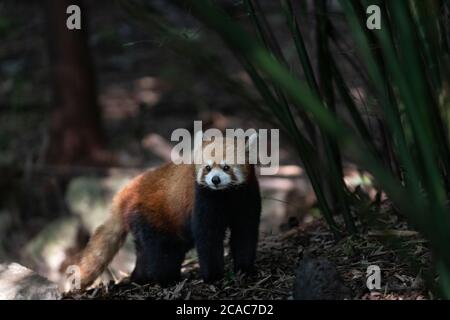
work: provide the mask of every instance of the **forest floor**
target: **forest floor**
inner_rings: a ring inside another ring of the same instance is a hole
[[[342,280],[352,293],[351,299],[376,300],[389,300],[426,299],[433,298],[425,288],[424,278],[428,271],[425,266],[429,265],[430,253],[424,240],[415,232],[407,229],[403,222],[385,221],[393,227],[380,232],[372,230],[337,241],[320,220],[309,225],[292,229],[282,234],[274,235],[261,235],[257,258],[257,274],[250,276],[235,276],[231,270],[231,260],[227,255],[226,262],[226,275],[223,280],[209,285],[200,280],[198,272],[198,264],[196,259],[186,259],[183,268],[183,280],[174,286],[167,288],[162,288],[157,285],[138,285],[125,280],[118,284],[101,285],[93,289],[82,292],[73,292],[64,297],[68,299],[205,299],[292,299],[292,291],[295,278],[295,268],[304,256],[325,257],[335,265]],[[378,265],[381,270],[381,289],[370,291],[366,285],[366,273],[368,265]]]

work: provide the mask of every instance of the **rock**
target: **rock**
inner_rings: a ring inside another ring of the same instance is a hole
[[[134,176],[128,172],[124,170],[113,173],[108,177],[78,177],[71,180],[68,186],[66,194],[66,201],[72,213],[80,217],[83,224],[91,233],[105,220],[109,212],[112,196]]]
[[[62,296],[58,289],[58,284],[53,283],[29,269],[16,263],[11,263],[9,264],[0,264],[0,300],[56,300],[61,299]]]
[[[75,216],[62,217],[47,224],[47,226],[38,233],[24,246],[22,254],[24,258],[21,262],[29,266],[52,281],[59,281],[59,269],[62,263],[66,258],[66,253],[68,249],[76,246],[77,234],[81,223],[79,218]]]
[[[328,260],[323,258],[314,258],[306,257],[301,260],[297,269],[296,277],[294,285],[293,296],[294,300],[339,300],[351,298],[351,290],[345,286],[341,278],[338,273],[336,266]]]

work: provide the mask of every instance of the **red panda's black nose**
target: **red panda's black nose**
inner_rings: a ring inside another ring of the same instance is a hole
[[[220,184],[221,180],[220,180],[219,176],[214,176],[211,181],[212,181],[214,185],[216,185]]]

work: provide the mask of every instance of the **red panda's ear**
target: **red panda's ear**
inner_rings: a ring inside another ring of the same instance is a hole
[[[202,130],[200,130],[196,132],[194,138],[194,147],[193,152],[194,156],[198,154],[199,151],[201,151],[203,143],[203,134]]]

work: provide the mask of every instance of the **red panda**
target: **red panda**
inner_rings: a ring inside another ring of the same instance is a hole
[[[113,200],[111,213],[106,222],[97,229],[83,252],[79,265],[81,273],[81,288],[85,288],[92,284],[108,265],[124,242],[127,234],[131,232],[134,238],[137,258],[135,267],[130,280],[137,283],[157,283],[166,286],[179,280],[181,275],[181,266],[187,251],[195,247],[198,253],[201,277],[208,282],[214,281],[223,277],[224,267],[224,241],[226,229],[230,229],[230,250],[236,272],[253,272],[257,245],[261,206],[260,191],[253,164],[239,164],[235,161],[228,162],[227,153],[237,154],[235,139],[224,139],[202,144],[201,151],[215,143],[223,147],[222,152],[217,152],[210,155],[203,154],[203,159],[195,164],[166,164],[152,171],[148,171],[136,177],[117,194]],[[255,140],[256,134],[249,138],[247,145]],[[194,150],[195,156],[200,153]]]

